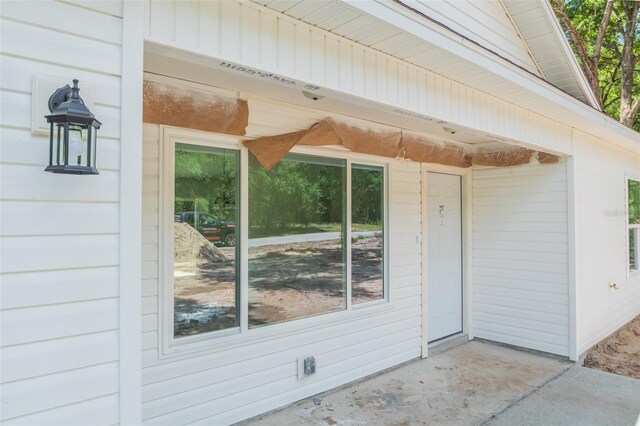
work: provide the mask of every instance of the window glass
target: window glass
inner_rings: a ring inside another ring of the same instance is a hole
[[[628,195],[629,193],[629,225],[640,225],[640,181],[629,180]]]
[[[638,270],[639,267],[638,262],[638,244],[640,231],[639,228],[631,228],[629,231],[629,270],[632,271]]]
[[[237,284],[238,270],[237,259],[239,187],[239,151],[182,144],[176,144],[175,161],[174,240],[174,337],[179,337],[230,328],[238,326],[238,297]]]
[[[346,309],[345,214],[346,161],[295,154],[289,154],[270,170],[266,170],[250,155],[249,173],[249,326],[252,327]]]
[[[634,271],[640,269],[640,254],[639,250],[640,242],[640,181],[628,180],[628,204],[629,226],[629,270]]]
[[[384,175],[382,167],[358,165],[352,165],[351,177],[352,197],[352,263],[352,303],[357,304],[384,298],[384,257],[383,253],[384,223]]]

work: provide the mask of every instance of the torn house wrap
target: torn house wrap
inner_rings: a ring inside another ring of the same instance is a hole
[[[505,167],[526,164],[535,159],[541,164],[557,163],[560,159],[556,155],[508,145],[483,149],[456,143],[434,141],[422,136],[404,133],[399,130],[377,130],[338,122],[330,117],[312,125],[309,129],[277,135],[262,137],[242,142],[253,154],[263,167],[268,170],[276,164],[295,146],[343,146],[353,152],[391,158],[401,158],[418,162],[429,163],[465,168],[475,165]],[[143,88],[144,101],[143,118],[145,123],[160,124],[239,136],[244,136],[248,125],[249,111],[247,101],[200,92],[194,89],[178,87],[156,82],[145,81]]]
[[[329,118],[312,125],[309,129],[275,136],[262,137],[242,142],[248,148],[265,169],[270,169],[288,153],[295,145],[308,146],[325,146],[336,145],[343,146],[353,152],[392,158],[403,158],[418,162],[432,163],[465,168],[475,165],[480,165],[504,167],[527,164],[535,157],[542,164],[559,162],[559,157],[553,154],[541,153],[521,147],[508,147],[487,152],[466,150],[463,146],[445,142],[435,142],[423,137],[404,134],[400,131],[377,131],[344,124]]]
[[[203,93],[192,89],[182,88],[160,83],[145,81],[143,85],[143,119],[144,123],[161,124],[240,136],[246,135],[246,128],[248,124],[248,105],[245,100]]]

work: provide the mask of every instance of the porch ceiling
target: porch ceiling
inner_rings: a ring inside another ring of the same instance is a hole
[[[156,46],[148,45],[145,55],[146,80],[145,89],[145,102],[154,100],[154,91],[161,96],[162,104],[176,104],[160,112],[180,110],[179,105],[190,104],[189,98],[206,93],[205,98],[220,99],[218,95],[226,96],[225,103],[238,98],[249,108],[243,112],[241,121],[251,117],[245,135],[254,141],[245,141],[245,145],[267,169],[277,162],[295,145],[330,146],[365,154],[459,167],[478,165],[504,167],[525,164],[535,161],[542,163],[555,163],[560,159],[557,155],[493,140],[459,129],[455,131],[437,123],[412,120],[364,107],[354,109],[352,103],[335,99],[325,99],[314,108],[302,106],[300,101],[307,98],[300,96],[299,90],[267,83],[221,70],[213,69],[200,62],[198,57],[184,52],[164,52]],[[212,131],[207,128],[194,127],[195,121],[207,122],[206,116],[202,121],[191,110],[185,109],[186,114],[158,114],[147,122]],[[218,129],[213,131],[238,135],[245,134]],[[233,86],[234,90],[220,89]],[[152,104],[144,110],[154,109]]]
[[[280,123],[287,120],[287,116],[292,112],[288,109],[275,110],[268,105],[258,101],[254,98],[277,101],[300,107],[299,114],[308,115],[309,120],[300,122],[300,127],[290,131],[304,130],[312,124],[329,117],[337,118],[344,121],[346,119],[354,124],[367,125],[357,120],[366,120],[369,124],[384,123],[378,126],[390,129],[402,129],[417,132],[435,142],[451,142],[466,146],[471,150],[471,145],[480,148],[486,147],[493,150],[508,145],[485,136],[459,127],[454,131],[433,121],[416,120],[398,115],[391,115],[384,111],[374,109],[374,104],[368,102],[354,109],[352,104],[336,99],[327,98],[317,103],[309,104],[308,100],[300,95],[298,90],[271,84],[212,68],[200,57],[183,52],[174,51],[159,46],[147,45],[145,49],[145,71],[152,75],[165,76],[188,82],[196,82],[212,87],[234,87],[238,92],[225,94],[233,97],[238,96],[243,99],[249,99],[251,116],[267,116],[266,122]],[[253,129],[251,127],[247,134],[253,137],[271,136],[275,134],[269,129]]]
[[[501,79],[496,79],[493,71],[481,69],[475,64],[459,56],[455,56],[445,49],[420,37],[413,35],[402,29],[368,14],[365,7],[358,9],[345,1],[325,2],[321,3],[302,0],[251,0],[266,7],[408,62],[480,90],[527,107],[526,101],[536,102],[528,96],[523,100],[524,90],[518,90],[505,84]],[[514,13],[513,19],[529,44],[528,36],[532,36],[532,52],[547,82],[585,103],[590,104],[587,92],[578,82],[578,78],[562,46],[556,39],[556,35],[545,19],[544,10],[535,2],[513,2],[505,4],[510,13]],[[514,65],[537,77],[541,77],[540,72],[534,68],[524,65],[491,52],[496,60]],[[450,36],[463,42],[473,42],[468,35],[450,30]],[[427,12],[420,2],[405,2],[420,13]],[[435,21],[431,22],[417,14],[411,17],[426,26],[433,26]],[[535,29],[545,28],[543,34],[534,34]]]
[[[493,54],[473,41],[421,15],[401,1],[387,2],[375,1],[364,4],[356,0],[341,0],[321,3],[298,0],[250,0],[266,7],[382,52],[527,109],[551,120],[576,128],[634,151],[639,150],[637,133],[620,125],[589,105],[589,95],[576,76],[576,69],[566,57],[561,61],[563,45],[554,42],[553,54],[549,54],[549,41],[556,38],[539,6],[524,8],[521,2],[508,3],[507,9],[514,13],[512,17],[525,38],[529,37],[534,48],[532,52],[546,80],[535,73],[500,56]],[[545,18],[547,28],[542,36],[534,31]]]

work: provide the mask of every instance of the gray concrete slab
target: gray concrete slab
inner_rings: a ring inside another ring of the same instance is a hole
[[[483,342],[473,341],[423,360],[418,360],[341,389],[302,401],[286,408],[244,423],[252,425],[421,425],[477,425],[560,374],[572,365],[566,361]]]
[[[508,426],[517,425],[521,426],[536,425],[573,426],[636,425],[640,411],[640,380],[582,367],[577,365],[536,391],[526,398],[497,415],[485,424],[492,426]]]

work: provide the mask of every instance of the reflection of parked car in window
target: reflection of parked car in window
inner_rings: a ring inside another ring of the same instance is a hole
[[[208,240],[215,244],[224,244],[228,246],[236,246],[236,226],[234,222],[220,220],[209,213],[194,211],[189,211],[185,212],[179,212],[175,214],[174,221],[187,223],[193,227],[203,235]]]

